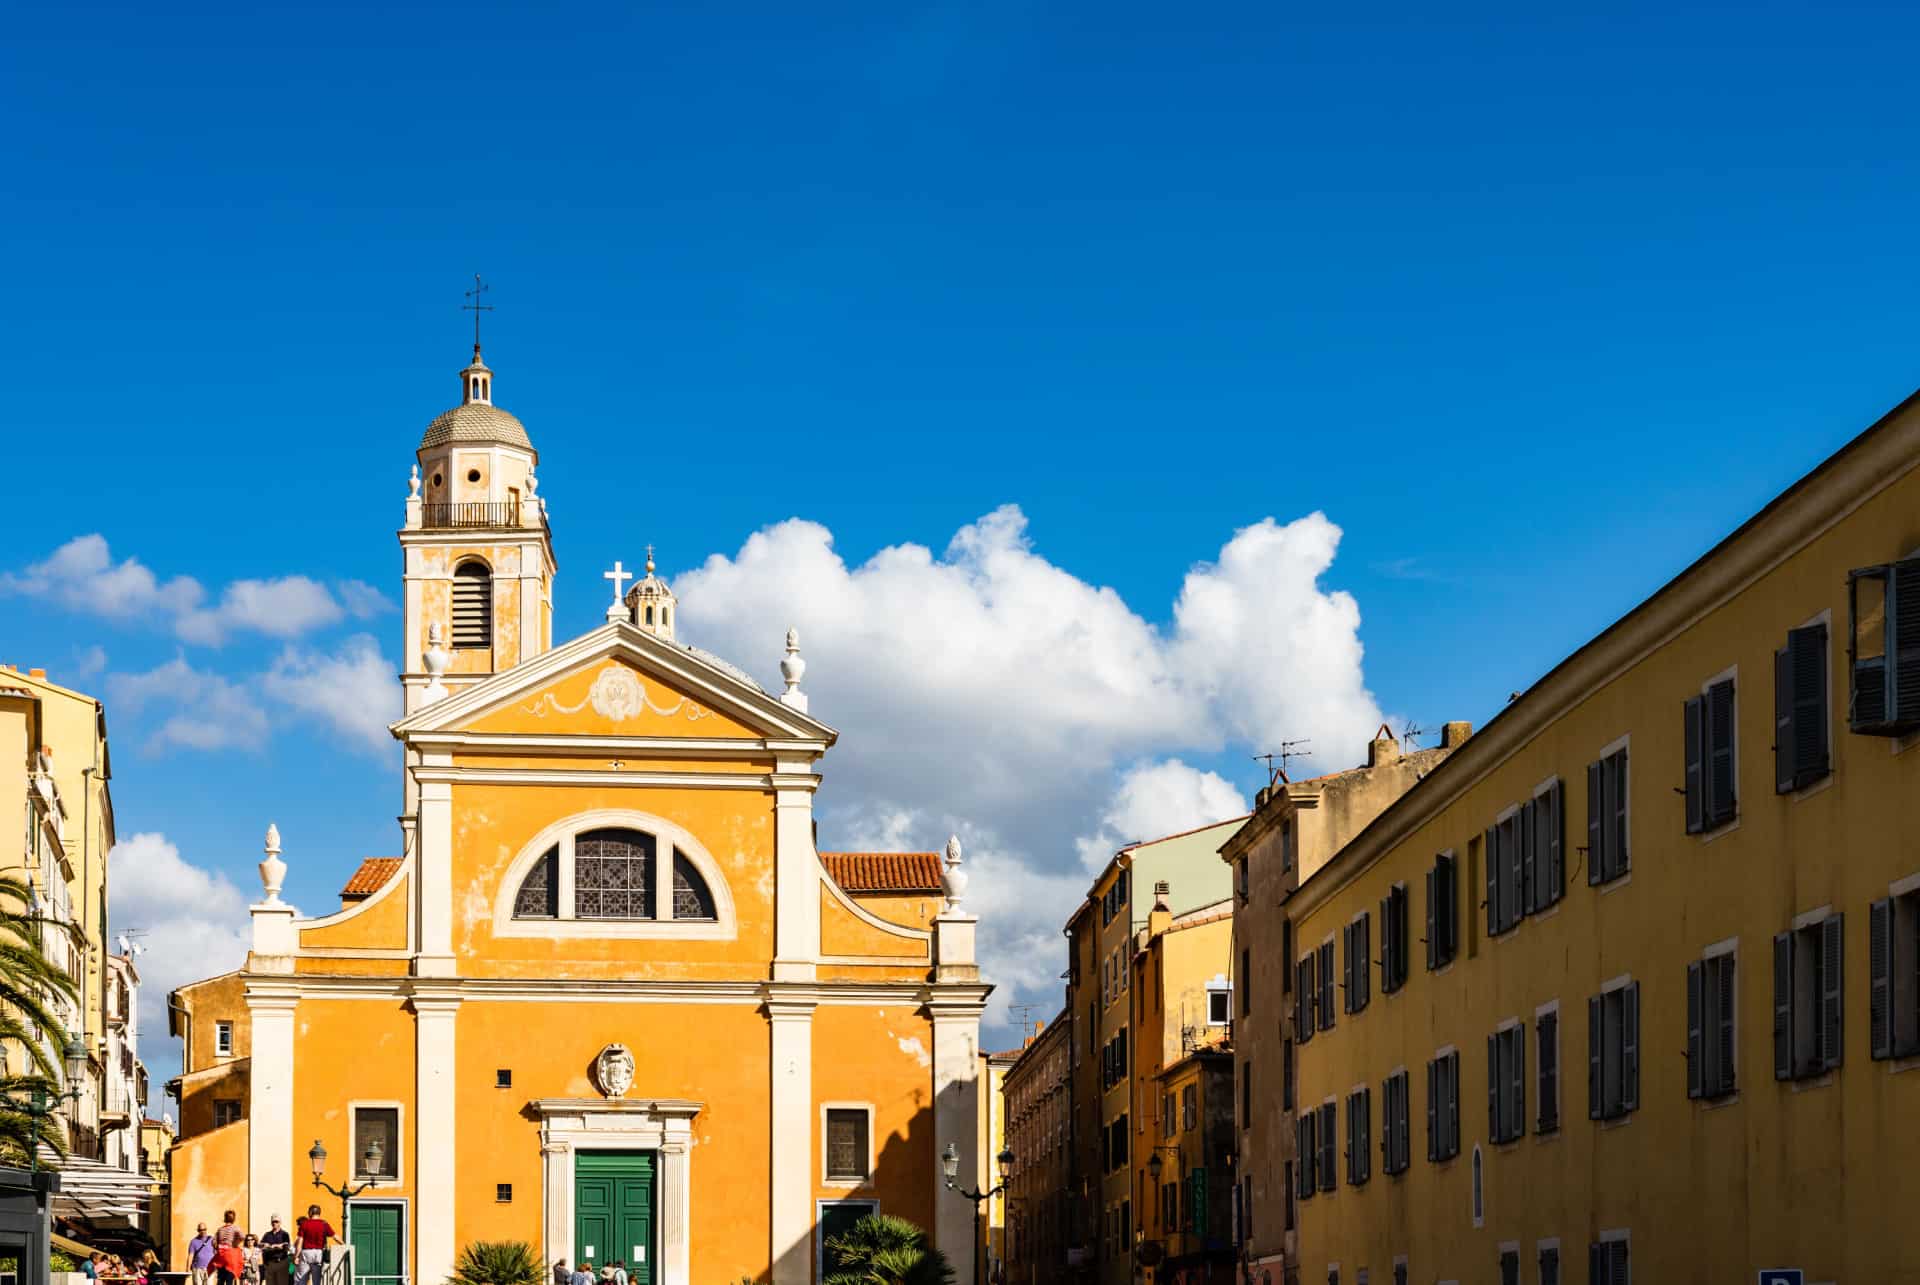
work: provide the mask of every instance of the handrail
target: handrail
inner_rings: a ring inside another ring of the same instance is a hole
[[[351,1244],[342,1244],[333,1250],[322,1274],[322,1285],[353,1285],[354,1277],[352,1268],[353,1248]]]
[[[522,522],[522,501],[470,501],[466,502],[424,502],[421,507],[421,526],[428,529],[484,528],[520,529],[527,525]]]

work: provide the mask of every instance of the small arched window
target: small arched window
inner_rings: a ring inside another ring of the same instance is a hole
[[[713,896],[699,873],[684,855],[676,853],[673,862],[673,888],[672,917],[676,920],[712,920],[717,917]]]
[[[556,918],[558,913],[558,867],[559,849],[555,847],[547,851],[526,874],[516,895],[513,914],[515,918]]]
[[[491,647],[491,572],[483,562],[470,560],[459,565],[454,572],[451,595],[452,642],[454,649],[486,649]]]

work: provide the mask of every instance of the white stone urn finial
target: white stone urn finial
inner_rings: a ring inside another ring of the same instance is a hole
[[[534,471],[530,469],[526,476],[526,484],[528,497],[531,498],[537,495],[538,485],[537,477]]]
[[[423,666],[429,677],[429,683],[422,696],[422,705],[434,703],[449,694],[441,678],[450,666],[452,657],[450,651],[444,647],[440,625],[436,622],[428,626],[428,645],[422,656]]]
[[[960,911],[970,877],[962,868],[962,846],[956,835],[949,838],[945,848],[945,863],[941,878],[948,913],[956,913]]]
[[[784,704],[804,712],[808,710],[808,697],[799,687],[807,667],[806,661],[800,656],[797,628],[790,628],[786,635],[785,656],[779,665],[787,688],[780,699]]]
[[[411,467],[409,482],[409,498],[419,498],[421,485],[418,465],[417,463]]]
[[[265,836],[265,857],[258,865],[266,898],[266,904],[275,905],[281,904],[280,894],[287,868],[286,863],[278,856],[281,850],[279,833],[275,824],[270,823]]]

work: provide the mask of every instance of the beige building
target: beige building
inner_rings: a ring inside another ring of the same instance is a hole
[[[1257,796],[1255,813],[1223,843],[1218,854],[1232,873],[1234,906],[1232,955],[1239,984],[1234,1013],[1235,1080],[1239,1087],[1238,1188],[1234,1193],[1235,1238],[1257,1281],[1269,1273],[1279,1280],[1284,1256],[1292,1242],[1290,1165],[1293,1158],[1295,1110],[1293,996],[1303,980],[1292,965],[1297,952],[1308,952],[1325,966],[1304,972],[1304,983],[1329,995],[1338,987],[1332,971],[1333,943],[1296,941],[1283,906],[1296,887],[1328,863],[1343,845],[1466,743],[1472,726],[1454,721],[1444,726],[1439,747],[1407,750],[1383,726],[1370,745],[1367,765],[1293,783],[1280,776]]]
[[[1072,1029],[1071,1013],[1065,1010],[1048,1023],[1039,1024],[1004,1076],[1002,1087],[1007,1145],[1015,1158],[1008,1177],[1004,1274],[1005,1285],[1037,1285],[1069,1278],[1068,1249],[1073,1244]]]
[[[1295,985],[1295,1102],[1271,1101],[1256,1081],[1257,1118],[1293,1117],[1299,1278],[1317,1283],[1466,1281],[1717,1284],[1793,1268],[1808,1281],[1916,1281],[1920,1179],[1909,1154],[1920,1127],[1920,681],[1920,403],[1909,401],[1832,456],[1645,601],[1559,664],[1311,873],[1283,903],[1304,988]],[[1364,975],[1370,940],[1409,942],[1373,995],[1335,997],[1325,984],[1330,959],[1345,979]],[[1286,1220],[1284,1192],[1255,1195],[1255,1235]]]

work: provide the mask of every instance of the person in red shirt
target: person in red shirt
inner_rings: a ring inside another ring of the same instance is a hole
[[[321,1216],[318,1204],[309,1206],[306,1216],[296,1222],[295,1237],[298,1246],[295,1276],[295,1285],[318,1285],[323,1273],[326,1247],[336,1239],[334,1229]]]

